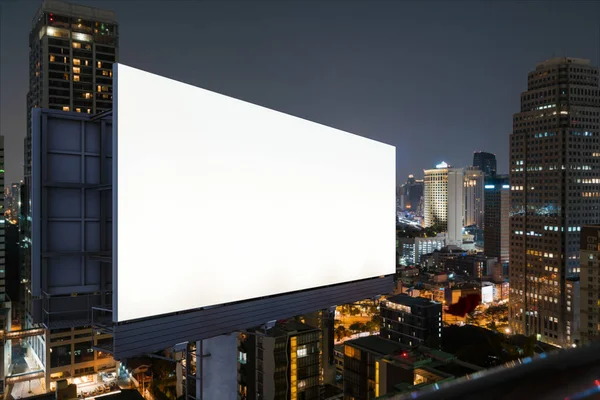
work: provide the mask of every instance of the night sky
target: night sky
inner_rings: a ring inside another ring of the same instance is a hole
[[[527,72],[535,68],[535,63],[557,56],[587,58],[597,65],[600,47],[600,1],[549,2],[431,1],[250,1],[78,1],[71,2],[115,10],[120,26],[120,62],[237,98],[397,146],[398,182],[404,181],[409,172],[421,177],[423,168],[430,168],[442,160],[457,166],[470,165],[475,149],[497,154],[499,172],[507,172],[509,135],[512,128],[512,113],[519,111],[519,94],[526,89]],[[22,178],[23,140],[26,129],[26,95],[28,88],[28,35],[33,17],[41,2],[36,0],[0,0],[1,14],[0,24],[1,100],[0,131],[5,137],[6,183]],[[161,103],[169,99],[156,99],[156,112],[160,112]]]

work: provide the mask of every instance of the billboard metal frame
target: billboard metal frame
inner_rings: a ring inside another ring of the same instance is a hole
[[[113,143],[117,122],[111,112],[91,116],[84,114],[37,108],[32,115],[32,292],[35,321],[50,329],[71,326],[92,325],[94,333],[111,333],[114,341],[110,347],[94,345],[95,349],[112,353],[116,360],[162,350],[178,343],[199,341],[220,335],[261,325],[269,321],[283,319],[389,293],[393,286],[393,275],[366,279],[276,295],[119,323],[113,322],[111,316],[115,306],[112,301],[117,267],[113,262],[113,253],[116,249],[116,237],[113,233],[113,220],[116,192],[116,149]],[[56,235],[52,229],[55,223],[78,224],[78,229],[71,229],[76,238],[66,234]],[[76,286],[69,282],[68,270],[79,274]],[[100,193],[100,202],[88,203],[95,193]],[[79,179],[73,179],[74,165],[78,165]],[[69,248],[74,240],[78,243],[78,249]],[[88,146],[98,140],[95,150]],[[69,204],[78,204],[70,209],[64,207]],[[74,148],[73,139],[81,146]],[[97,158],[102,160],[98,168]]]

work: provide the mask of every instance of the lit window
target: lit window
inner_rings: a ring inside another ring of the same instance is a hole
[[[81,108],[76,108],[75,111],[77,112],[81,112]]]
[[[97,87],[97,91],[100,92],[102,92],[102,88],[99,84]]]
[[[50,62],[55,62],[55,56],[54,55],[50,55]]]
[[[77,82],[80,81],[80,76],[78,75],[74,75],[73,77],[73,81]]]
[[[91,114],[91,109],[88,108],[87,111],[88,114]]]
[[[307,348],[306,346],[302,346],[297,349],[297,357],[299,358],[306,357],[308,354]]]
[[[67,61],[67,57],[63,57],[63,63],[65,63],[66,65]]]
[[[102,62],[98,61],[97,64],[97,68],[102,68]]]
[[[81,43],[73,42],[72,45],[72,47],[76,49],[80,49],[81,47]]]
[[[84,93],[84,97],[87,99],[90,99],[92,96],[92,94],[90,93]]]
[[[109,76],[109,71],[105,70],[103,70],[102,73],[103,76]]]
[[[73,65],[77,65],[77,66],[81,65],[81,60],[79,59],[73,59]]]
[[[64,74],[64,79],[67,80],[69,80],[69,74],[67,73]]]
[[[78,74],[82,71],[80,71],[80,67],[73,67],[73,72],[77,74]]]
[[[71,109],[67,106],[63,106],[62,110],[64,111],[68,111]]]

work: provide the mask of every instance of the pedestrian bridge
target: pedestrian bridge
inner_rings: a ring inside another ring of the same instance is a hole
[[[34,328],[30,329],[26,329],[22,330],[10,331],[0,330],[0,340],[7,340],[20,339],[30,337],[43,335],[45,330],[42,328]]]
[[[30,371],[11,375],[5,378],[5,385],[11,385],[16,383],[30,381],[30,380],[44,378],[44,370],[39,370],[35,371]]]

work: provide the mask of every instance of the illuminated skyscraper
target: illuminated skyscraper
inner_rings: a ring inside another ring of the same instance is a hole
[[[583,226],[581,232],[580,250],[581,270],[580,317],[581,315],[580,333],[582,344],[588,344],[594,342],[600,342],[600,226]]]
[[[514,332],[536,336],[542,340],[563,346],[574,345],[577,315],[572,314],[578,285],[580,233],[582,224],[600,224],[600,147],[599,138],[600,105],[598,69],[587,60],[561,57],[540,63],[528,76],[528,89],[521,94],[521,111],[513,116],[513,132],[511,136],[510,177],[511,197],[510,220],[510,297],[509,320]],[[598,300],[583,298],[583,302]]]
[[[510,188],[508,176],[504,175],[497,175],[497,177],[488,181],[485,186],[484,197],[485,212],[484,215],[484,254],[488,257],[492,257],[496,258],[502,267],[508,266],[509,256],[509,234],[510,230],[509,221],[509,202]]]
[[[400,194],[401,198],[402,210],[411,211],[418,214],[420,206],[423,196],[423,180],[418,180],[414,178],[414,175],[410,174],[408,178],[407,182],[400,187]]]
[[[63,293],[44,293],[43,298],[31,298],[31,193],[32,131],[31,120],[33,108],[46,108],[79,113],[94,114],[112,109],[112,67],[118,58],[118,27],[114,12],[52,0],[45,0],[34,17],[29,37],[29,91],[27,95],[27,130],[24,149],[25,153],[21,232],[23,247],[23,268],[25,320],[23,324],[24,329],[34,327],[42,320],[46,332],[45,337],[33,336],[27,339],[31,356],[43,367],[45,374],[44,388],[48,390],[52,388],[56,379],[89,375],[93,380],[100,368],[107,371],[114,367],[114,362],[108,355],[93,351],[93,346],[89,321],[81,320],[62,321],[60,327],[50,324],[51,307]],[[53,254],[47,258],[54,271],[65,267],[65,275],[72,274],[67,254]],[[85,282],[82,281],[68,289],[71,297],[82,296],[78,291]],[[60,341],[60,346],[52,345]]]
[[[465,193],[464,202],[465,207],[464,226],[475,226],[480,229],[482,229],[484,224],[484,175],[482,171],[474,167],[469,167],[465,169],[464,176],[464,189]]]
[[[458,245],[462,244],[462,234],[464,211],[464,170],[459,168],[452,168],[447,163],[443,162],[437,165],[435,169],[425,170],[424,185],[424,214],[426,227],[437,225],[440,229],[448,232],[447,243],[451,245]]]

